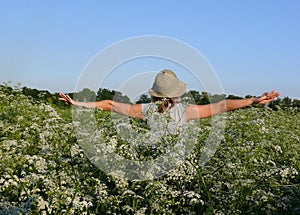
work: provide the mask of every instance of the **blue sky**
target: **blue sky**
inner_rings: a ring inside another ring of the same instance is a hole
[[[281,93],[282,97],[287,96],[300,99],[300,1],[273,1],[269,0],[261,1],[256,0],[250,1],[227,0],[221,1],[174,1],[166,0],[138,1],[134,0],[120,1],[113,0],[109,1],[26,1],[2,0],[0,10],[1,39],[0,44],[0,58],[1,82],[12,80],[13,84],[21,82],[22,86],[48,90],[52,92],[69,92],[74,90],[78,79],[83,70],[91,59],[100,51],[117,42],[128,38],[145,35],[159,35],[174,38],[184,42],[198,50],[208,61],[216,73],[226,94],[232,94],[244,96],[248,94],[257,95],[269,90],[275,89]],[[192,81],[178,70],[178,76],[193,88]],[[118,75],[114,78],[117,82]]]

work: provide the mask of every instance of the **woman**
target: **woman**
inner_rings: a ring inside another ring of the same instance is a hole
[[[173,120],[179,125],[186,123],[191,120],[199,119],[208,117],[225,112],[249,106],[253,104],[265,104],[270,102],[280,95],[279,93],[274,91],[265,93],[258,97],[250,97],[252,98],[233,100],[227,99],[216,103],[204,105],[189,105],[185,107],[180,101],[180,97],[186,92],[186,84],[179,80],[174,72],[170,70],[163,70],[158,73],[152,87],[149,92],[152,97],[152,102],[147,104],[126,104],[110,100],[105,100],[93,102],[81,102],[75,101],[65,94],[60,93],[61,98],[66,104],[80,107],[93,108],[97,108],[100,110],[117,112],[116,113],[140,119],[144,118],[146,113],[150,110],[154,110],[160,113],[168,113]]]

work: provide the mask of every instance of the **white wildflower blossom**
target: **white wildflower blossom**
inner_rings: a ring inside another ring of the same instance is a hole
[[[289,168],[287,168],[283,169],[280,173],[280,174],[282,178],[286,178],[289,174],[290,170]]]
[[[283,152],[280,146],[279,145],[275,145],[274,148],[276,152],[283,153]]]
[[[145,213],[147,209],[147,207],[144,207],[140,208],[140,209],[136,211],[134,215],[145,215]]]
[[[234,163],[227,163],[227,167],[228,167],[232,169],[236,168],[236,164]]]
[[[109,153],[114,152],[115,149],[117,144],[117,141],[115,137],[112,137],[107,145],[107,147],[106,148]]]
[[[15,140],[7,140],[4,142],[4,146],[8,147],[8,149],[13,148],[11,147],[16,147],[18,144],[19,143]]]
[[[275,162],[271,160],[267,160],[266,162],[267,164],[271,164],[272,166],[276,167],[276,163]]]
[[[128,205],[124,205],[126,206],[122,206],[122,210],[123,209],[127,212],[131,212],[135,210],[130,206]]]
[[[134,197],[135,193],[131,190],[125,190],[122,195],[133,195]]]
[[[72,145],[70,149],[71,155],[73,157],[77,155],[79,155],[84,151],[77,145]]]
[[[41,210],[43,210],[49,207],[49,202],[46,201],[41,197],[40,196],[37,198],[38,206]]]

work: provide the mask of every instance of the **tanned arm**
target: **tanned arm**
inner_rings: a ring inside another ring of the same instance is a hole
[[[202,105],[191,105],[187,107],[185,115],[185,120],[187,121],[197,119],[206,118],[220,113],[234,110],[246,107],[251,105],[255,103],[256,104],[266,104],[272,101],[281,94],[277,93],[279,92],[271,91],[273,92],[267,92],[262,95],[263,96],[258,97],[254,97],[246,99],[240,99],[236,100],[228,99],[212,104]]]
[[[96,108],[100,110],[116,112],[116,113],[131,117],[141,119],[143,118],[142,113],[142,105],[140,104],[128,104],[117,102],[110,100],[106,100],[91,102],[82,102],[74,101],[70,96],[66,94],[60,93],[61,98],[58,99],[65,101],[64,102],[69,105],[73,105],[79,107],[92,108]]]

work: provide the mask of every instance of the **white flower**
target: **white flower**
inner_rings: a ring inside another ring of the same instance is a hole
[[[43,210],[49,207],[49,202],[46,201],[41,197],[40,196],[37,198],[38,206],[41,210]]]
[[[280,152],[278,153],[283,153],[283,152],[280,146],[279,145],[275,145],[274,147],[275,151]]]
[[[145,213],[147,209],[147,207],[144,207],[140,208],[137,212],[136,210],[135,215],[145,215]]]
[[[281,170],[280,174],[282,178],[286,178],[289,174],[289,168],[285,168],[284,170]]]
[[[269,160],[265,163],[273,165],[275,167],[276,167],[276,163],[274,161],[270,160]]]

